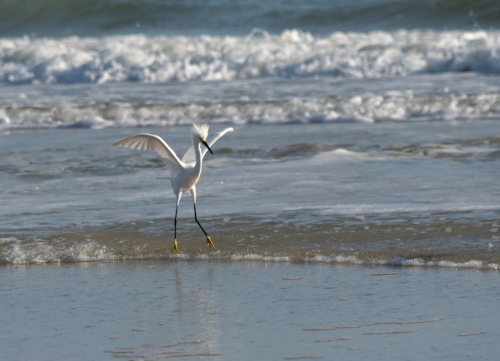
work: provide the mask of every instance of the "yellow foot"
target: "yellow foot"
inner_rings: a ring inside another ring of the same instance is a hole
[[[211,240],[210,236],[207,235],[206,237],[207,239],[207,245],[212,249],[216,250],[216,248]]]
[[[178,249],[177,241],[178,240],[174,239],[174,246],[171,252],[174,253],[181,254],[179,250]]]

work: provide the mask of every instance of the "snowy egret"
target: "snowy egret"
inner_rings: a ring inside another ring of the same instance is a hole
[[[192,145],[185,154],[181,160],[165,141],[160,136],[143,133],[123,139],[112,145],[115,146],[122,146],[140,150],[154,150],[161,156],[164,162],[170,170],[172,176],[164,179],[170,179],[176,199],[176,209],[174,221],[174,245],[172,252],[179,253],[176,236],[177,214],[178,208],[181,198],[183,192],[190,192],[193,199],[195,220],[205,235],[207,240],[207,245],[212,249],[216,249],[209,236],[198,221],[196,211],[196,185],[202,172],[202,160],[208,149],[212,155],[211,146],[221,137],[228,132],[234,132],[233,128],[227,128],[220,132],[208,135],[209,126],[206,124],[193,124],[191,132],[192,138]],[[200,148],[203,143],[204,148]]]

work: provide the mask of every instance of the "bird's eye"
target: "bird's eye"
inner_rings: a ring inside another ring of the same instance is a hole
[[[199,138],[201,142],[205,142],[206,140],[205,139],[200,137],[201,138]]]

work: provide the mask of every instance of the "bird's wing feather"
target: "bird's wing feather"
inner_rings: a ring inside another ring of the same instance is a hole
[[[231,126],[231,128],[227,128],[220,132],[209,134],[206,140],[208,144],[210,147],[221,137],[228,132],[234,132],[234,130]],[[195,151],[193,146],[191,146],[184,155],[182,159],[183,162],[187,164],[187,163],[191,163],[196,161]],[[201,147],[201,150],[202,160],[207,151],[208,151],[206,147]]]
[[[181,162],[175,153],[163,139],[156,135],[146,134],[144,133],[123,139],[113,144],[113,146],[121,146],[139,150],[154,150],[162,157],[165,163],[170,169],[173,177],[177,174],[182,166]]]

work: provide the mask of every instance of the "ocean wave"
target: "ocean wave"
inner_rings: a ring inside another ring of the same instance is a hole
[[[175,260],[245,261],[274,262],[305,262],[339,264],[399,266],[457,268],[492,270],[500,270],[500,260],[486,260],[472,259],[464,261],[462,256],[450,256],[449,259],[433,260],[418,257],[410,258],[401,257],[385,258],[379,252],[362,254],[358,252],[338,254],[333,253],[310,255],[309,251],[303,250],[286,252],[282,251],[264,250],[249,250],[245,252],[230,250],[212,252],[208,255],[204,249],[191,250],[182,254],[173,254],[165,247],[159,247],[145,244],[132,247],[113,244],[104,244],[93,239],[87,239],[80,241],[65,242],[64,246],[60,241],[53,244],[44,240],[29,241],[25,242],[14,237],[0,238],[2,247],[0,255],[0,264],[31,264],[81,262],[101,262],[154,259]]]
[[[462,72],[472,71],[488,74],[500,73],[500,31],[410,31],[354,33],[336,32],[325,37],[315,36],[299,30],[287,30],[275,35],[256,29],[246,37],[228,36],[159,36],[153,37],[142,35],[112,36],[100,38],[80,38],[75,36],[61,39],[49,38],[0,38],[0,82],[5,84],[139,82],[157,83],[195,81],[213,81],[275,77],[285,78],[326,76],[336,77],[372,78],[425,73]]]
[[[222,103],[199,103],[149,104],[113,103],[80,105],[70,104],[39,106],[16,104],[0,105],[0,129],[30,127],[51,127],[99,129],[109,127],[163,126],[180,125],[188,125],[194,122],[223,123],[236,125],[253,124],[345,123],[362,123],[411,121],[496,119],[500,118],[500,94],[485,94],[473,95],[444,93],[440,95],[415,95],[411,92],[393,92],[389,94],[368,94],[364,96],[344,97],[333,97],[325,99],[297,99],[278,101],[241,101]]]

